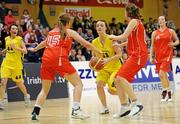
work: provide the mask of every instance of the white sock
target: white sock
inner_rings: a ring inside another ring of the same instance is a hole
[[[78,102],[73,102],[73,109],[77,110],[78,109],[80,108],[80,103]]]
[[[41,108],[41,106],[36,104],[33,106],[40,108]]]

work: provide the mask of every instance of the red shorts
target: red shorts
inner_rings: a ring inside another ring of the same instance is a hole
[[[57,64],[51,64],[48,62],[43,61],[41,65],[41,69],[40,73],[41,79],[46,80],[53,80],[55,76],[56,73],[60,73],[58,74],[62,77],[64,77],[65,74],[72,74],[76,72],[76,70],[75,69],[69,61],[68,59],[64,58],[60,59],[62,60],[61,62],[61,66],[60,66]]]
[[[166,72],[170,72],[171,70],[171,63],[169,62],[165,62],[167,61],[163,62],[154,64],[156,65],[156,71],[158,74],[160,70],[162,70]]]
[[[147,57],[144,57],[140,59],[143,61],[142,64],[139,65],[138,63],[138,59],[137,59],[130,57],[129,57],[125,64],[123,64],[121,68],[119,70],[116,76],[117,77],[119,76],[124,78],[129,82],[131,83],[134,79],[134,77],[138,72],[142,68],[145,66],[147,59]]]

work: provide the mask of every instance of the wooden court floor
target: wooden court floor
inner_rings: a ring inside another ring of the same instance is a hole
[[[140,116],[138,117],[118,119],[113,119],[112,117],[113,113],[116,113],[120,108],[119,102],[117,97],[115,96],[108,95],[107,97],[108,105],[110,109],[110,114],[106,115],[100,115],[99,113],[101,109],[101,106],[97,96],[83,96],[82,99],[82,109],[86,112],[92,116],[88,119],[84,120],[71,119],[70,115],[71,111],[71,104],[72,100],[71,98],[61,99],[48,100],[42,109],[41,113],[40,114],[39,121],[31,121],[30,117],[33,106],[34,102],[33,100],[30,107],[25,107],[23,102],[18,102],[8,103],[8,105],[5,111],[0,111],[0,124],[180,124],[180,91],[176,91],[173,96],[173,102],[164,103],[160,103],[160,92],[155,91],[157,92],[138,92],[137,94],[139,99],[144,105],[144,109]]]

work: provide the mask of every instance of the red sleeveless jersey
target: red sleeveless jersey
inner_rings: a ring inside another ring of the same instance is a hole
[[[171,34],[169,29],[167,27],[164,31],[160,31],[159,29],[155,31],[154,44],[155,58],[155,62],[157,63],[161,63],[166,61],[167,62],[171,62],[173,55],[173,48],[167,45],[171,42],[172,42],[172,34]]]
[[[43,54],[42,60],[44,61],[42,62],[47,62],[51,64],[58,64],[59,62],[60,57],[66,57],[68,60],[69,53],[71,48],[72,42],[72,38],[67,36],[66,37],[63,41],[63,38],[62,40],[58,29],[55,29],[51,30],[48,34],[47,39],[46,37],[46,42],[47,44]]]
[[[146,61],[148,60],[143,59],[144,57],[147,58],[144,56],[148,56],[147,43],[146,45],[145,36],[145,30],[143,25],[141,21],[138,20],[138,25],[136,27],[131,33],[128,38],[128,42],[127,46],[128,56],[137,59],[138,65],[142,65],[146,64]]]

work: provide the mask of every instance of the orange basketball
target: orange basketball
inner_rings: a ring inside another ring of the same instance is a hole
[[[98,71],[104,68],[103,60],[101,58],[93,57],[92,57],[89,62],[89,66],[92,70],[97,71]]]

